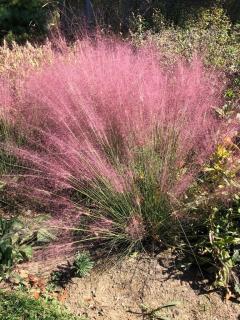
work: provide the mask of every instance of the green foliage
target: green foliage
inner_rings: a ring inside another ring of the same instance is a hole
[[[52,15],[49,10],[54,8],[49,1],[43,0],[2,0],[0,6],[0,38],[5,37],[7,41],[11,42],[15,40],[19,42],[25,42],[26,40],[41,39],[47,32]]]
[[[183,26],[190,20],[197,17],[198,13],[203,9],[207,9],[215,7],[224,9],[229,19],[235,23],[240,21],[240,4],[238,0],[201,0],[197,1],[189,0],[156,0],[152,1],[142,0],[122,0],[120,1],[96,0],[91,1],[94,11],[94,16],[100,26],[117,31],[127,31],[131,23],[132,17],[143,16],[147,30],[155,28],[156,18],[155,12],[160,12],[166,22],[172,24]],[[40,0],[2,0],[0,6],[0,38],[5,37],[10,43],[14,40],[21,42],[28,40],[36,40],[43,39],[52,26],[57,26],[59,20],[63,31],[67,34],[76,31],[81,23],[84,12],[83,0],[54,1]]]
[[[240,165],[236,162],[230,167],[234,153],[225,147],[219,146],[209,166],[206,167],[202,177],[199,180],[197,188],[194,191],[196,201],[191,204],[191,213],[193,217],[198,217],[196,221],[189,225],[186,234],[200,266],[206,269],[215,276],[214,286],[220,288],[224,288],[227,293],[234,292],[236,295],[240,293],[238,270],[240,259],[240,202],[240,198],[239,194],[240,186],[237,180]]]
[[[133,42],[139,45],[143,44],[147,41],[151,41],[158,46],[161,53],[165,55],[169,62],[173,61],[177,54],[190,58],[197,52],[203,55],[207,64],[216,66],[221,68],[228,72],[237,72],[239,69],[239,64],[240,48],[239,44],[240,34],[240,24],[232,25],[224,10],[216,7],[210,9],[200,10],[195,18],[188,19],[184,27],[177,27],[168,24],[161,11],[155,11],[154,23],[151,29],[147,31],[147,24],[145,19],[141,16],[136,16],[133,22],[131,34]]]
[[[94,11],[96,16],[99,16],[98,22],[105,27],[110,26],[114,30],[121,30],[123,31],[127,29],[131,26],[132,22],[131,20],[141,16],[147,31],[155,29],[156,21],[156,13],[161,13],[162,19],[168,24],[183,27],[191,20],[196,19],[199,14],[202,10],[207,10],[214,8],[223,9],[231,22],[236,23],[240,20],[240,4],[238,0],[200,0],[196,1],[192,0],[156,0],[152,1],[144,0],[130,0],[112,1],[110,2],[106,0],[98,1],[100,0],[92,0]]]
[[[226,12],[228,16],[232,21],[236,21],[240,16],[240,8],[239,4],[237,0],[201,0],[197,1],[185,0],[159,0],[155,2],[155,8],[160,9],[163,13],[167,20],[174,23],[178,25],[184,26],[186,22],[190,19],[194,18],[198,15],[201,10],[205,10],[211,8],[223,8]]]
[[[160,12],[165,21],[169,24],[175,24],[173,25],[183,26],[198,15],[201,10],[215,7],[224,9],[228,17],[232,22],[236,22],[240,20],[240,5],[238,0],[200,0],[196,1],[192,0],[156,0],[152,1],[144,0],[123,0],[117,1],[115,0],[110,2],[106,0],[98,1],[100,0],[92,0],[95,14],[101,16],[100,22],[104,22],[106,27],[110,25],[114,30],[120,27],[127,27],[131,21],[132,16],[142,16],[145,22],[146,29],[153,29],[155,24],[155,13]]]
[[[14,293],[2,292],[0,290],[0,319],[9,320],[25,320],[23,319],[32,320],[83,320],[83,318],[71,314],[65,309],[56,302],[54,301],[49,301],[41,299],[37,300],[29,297],[25,294],[18,292]]]
[[[32,257],[33,249],[33,245],[43,245],[55,239],[54,235],[41,225],[46,219],[46,217],[40,215],[32,219],[12,218],[10,219],[0,218],[0,275],[3,279],[10,275],[11,271],[15,264],[28,260]]]
[[[32,247],[28,244],[30,240],[28,235],[24,235],[24,226],[21,222],[14,219],[8,220],[0,218],[0,272],[2,276],[6,276],[5,272],[9,271],[14,264],[30,259],[32,255]]]
[[[239,250],[240,240],[239,233],[240,235],[240,200],[239,196],[235,194],[233,197],[232,202],[225,205],[222,203],[217,207],[209,207],[209,216],[204,220],[202,225],[205,229],[204,233],[200,235],[196,232],[197,238],[193,238],[192,245],[202,268],[211,266],[209,272],[214,274],[215,279],[214,284],[215,287],[222,288],[230,292],[234,292],[236,295],[240,293],[239,281],[237,268],[238,268],[240,260]]]
[[[83,277],[89,274],[92,269],[94,265],[94,264],[88,252],[79,252],[75,255],[75,259],[73,265],[73,266],[75,273],[75,275],[79,277]]]
[[[209,226],[209,247],[206,246],[205,250],[211,254],[215,261],[217,265],[218,269],[216,278],[215,285],[220,287],[227,288],[233,281],[234,289],[239,292],[240,290],[238,278],[234,276],[234,268],[239,264],[240,260],[240,253],[239,249],[240,241],[240,197],[236,194],[230,206],[230,207],[213,208],[208,222]]]

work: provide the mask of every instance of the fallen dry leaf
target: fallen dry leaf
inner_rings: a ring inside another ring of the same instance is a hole
[[[58,296],[58,300],[59,302],[63,302],[67,299],[68,295],[68,293],[66,289],[64,289],[63,292],[59,293]]]
[[[33,295],[35,300],[38,300],[40,296],[40,292],[36,291],[34,291]]]

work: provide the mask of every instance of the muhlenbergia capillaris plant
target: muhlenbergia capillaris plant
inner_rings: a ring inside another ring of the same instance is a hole
[[[113,246],[123,245],[132,248],[146,240],[156,239],[165,242],[173,240],[181,216],[181,202],[188,189],[201,170],[224,134],[223,124],[216,117],[214,107],[220,106],[221,86],[219,82],[219,75],[205,68],[197,56],[190,62],[180,60],[173,65],[164,65],[158,52],[150,46],[136,50],[129,44],[112,40],[97,39],[94,43],[86,39],[76,45],[71,56],[56,55],[51,64],[32,74],[21,86],[21,92],[15,107],[18,110],[15,121],[27,135],[25,147],[19,148],[10,147],[22,160],[29,169],[23,176],[23,181],[32,196],[36,196],[44,201],[48,198],[57,197],[58,204],[69,202],[81,215],[79,226],[84,240],[100,240]]]

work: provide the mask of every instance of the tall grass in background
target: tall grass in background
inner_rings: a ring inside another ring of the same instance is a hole
[[[43,201],[56,196],[58,204],[67,204],[81,214],[79,229],[85,240],[105,241],[112,248],[124,246],[130,249],[137,247],[146,241],[156,241],[169,244],[176,243],[178,234],[183,230],[179,227],[191,218],[182,209],[189,188],[202,171],[216,147],[231,128],[227,129],[225,125],[216,115],[215,108],[220,106],[222,87],[219,74],[204,67],[200,58],[196,56],[190,63],[180,58],[172,66],[166,66],[154,47],[147,46],[137,50],[132,48],[130,44],[114,40],[103,40],[99,38],[92,43],[88,39],[77,44],[71,58],[63,60],[61,56],[56,55],[51,63],[37,72],[29,73],[28,77],[21,81],[21,91],[16,100],[15,96],[8,113],[14,115],[11,120],[25,136],[25,145],[21,147],[8,143],[6,149],[24,162],[25,168],[30,168],[24,174],[19,185],[26,193]],[[58,210],[59,220],[62,213]]]
[[[11,89],[7,79],[2,78],[1,80],[0,78],[0,101],[1,99],[0,108],[0,142],[1,144],[6,142],[6,140],[9,140],[10,136],[10,121],[11,115],[9,111],[11,107],[12,103],[12,100]],[[10,159],[9,157],[3,149],[1,146],[0,153],[0,175],[4,173],[6,173],[8,164]]]

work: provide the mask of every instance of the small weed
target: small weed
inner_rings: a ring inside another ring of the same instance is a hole
[[[72,265],[69,261],[64,265],[59,266],[56,270],[51,273],[51,279],[49,283],[50,286],[55,287],[65,287],[68,282],[74,277],[84,277],[88,275],[92,269],[94,265],[94,263],[91,258],[89,253],[86,251],[82,251],[84,252],[77,252],[75,256],[75,258],[73,263]]]
[[[93,261],[92,261],[89,253],[87,252],[78,252],[75,257],[74,264],[73,262],[73,267],[75,271],[76,276],[81,277],[83,277],[89,274],[92,269],[94,265]]]
[[[145,320],[170,320],[170,319],[160,314],[160,310],[161,311],[164,309],[173,307],[177,306],[177,302],[173,302],[153,309],[146,305],[142,304],[140,305],[141,311],[142,312],[137,312],[130,310],[127,312],[141,316]]]

